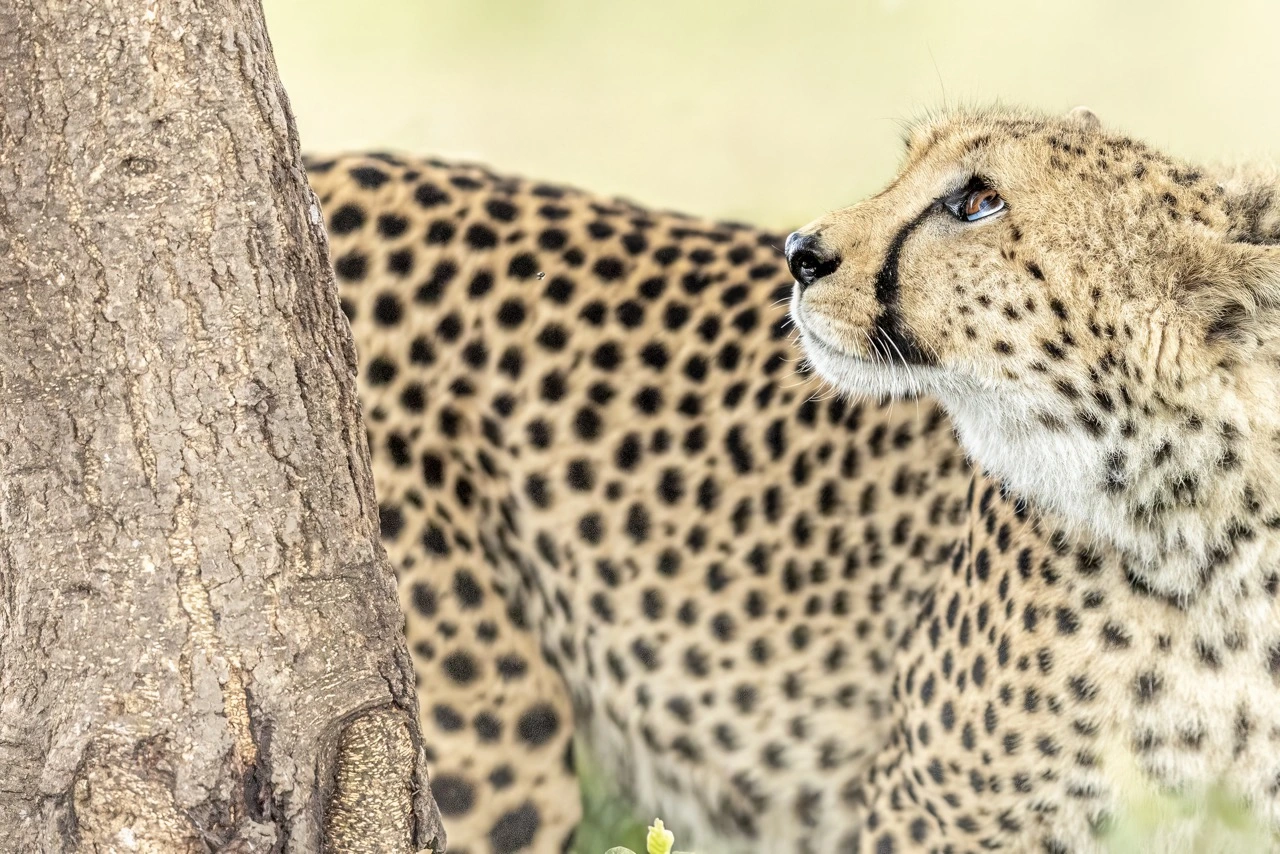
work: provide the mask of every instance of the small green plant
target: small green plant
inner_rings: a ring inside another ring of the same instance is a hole
[[[1182,854],[1231,854],[1274,850],[1279,839],[1260,816],[1248,807],[1245,801],[1219,784],[1186,791],[1175,791],[1157,784],[1149,775],[1142,772],[1129,750],[1117,749],[1110,753],[1108,766],[1121,798],[1121,808],[1118,815],[1107,823],[1100,836],[1109,854],[1130,854],[1142,851],[1164,851]]]
[[[673,851],[674,841],[674,834],[666,829],[661,819],[655,819],[653,825],[649,826],[645,842],[645,854],[688,854],[688,852]],[[608,850],[605,854],[636,854],[632,850],[624,847],[615,847]]]

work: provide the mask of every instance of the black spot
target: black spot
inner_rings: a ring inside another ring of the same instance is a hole
[[[497,741],[501,738],[503,726],[501,720],[496,716],[487,712],[481,712],[473,718],[472,724],[481,742],[486,743],[492,743]]]
[[[488,355],[488,349],[482,341],[471,341],[462,349],[462,357],[465,363],[473,368],[478,369],[482,368],[487,361]]]
[[[567,243],[567,234],[562,230],[555,228],[549,228],[540,233],[538,240],[539,246],[544,249],[552,251],[560,249]]]
[[[643,362],[648,366],[656,370],[662,370],[670,360],[666,349],[660,342],[650,342],[641,351],[640,355]]]
[[[448,220],[435,220],[429,227],[426,236],[425,241],[428,245],[437,246],[446,244],[451,241],[456,233],[456,227],[454,223]]]
[[[626,300],[617,307],[616,312],[617,319],[624,327],[631,328],[636,328],[643,324],[645,315],[644,307],[638,302],[634,300]]]
[[[665,549],[659,555],[656,569],[659,574],[668,577],[673,577],[679,572],[681,564],[681,555],[676,549]],[[1280,644],[1276,648],[1278,658],[1280,658]],[[1280,672],[1280,667],[1278,667],[1276,672]]]
[[[385,505],[379,507],[380,531],[382,539],[389,541],[394,541],[404,527],[404,518],[400,509],[394,506]]]
[[[379,216],[377,222],[377,230],[383,237],[391,239],[401,236],[408,228],[408,220],[404,217],[395,214],[385,213]]]
[[[425,528],[422,538],[424,549],[430,554],[440,557],[446,557],[451,553],[451,549],[443,531],[437,525],[431,524]]]
[[[436,615],[438,602],[435,591],[424,582],[417,582],[413,585],[411,597],[414,610],[423,617],[431,618]]]
[[[418,204],[426,209],[450,202],[450,196],[446,193],[434,185],[429,183],[423,183],[418,186],[415,191],[415,199]]]
[[[589,461],[582,459],[570,461],[567,469],[566,480],[570,488],[579,491],[590,491],[595,485],[595,472]]]
[[[655,250],[653,257],[656,262],[663,266],[668,266],[680,257],[682,251],[676,246],[666,246]]]
[[[453,591],[461,608],[468,609],[479,607],[483,600],[484,595],[483,590],[476,578],[468,569],[458,569],[454,575]]]
[[[539,332],[536,340],[539,345],[545,349],[554,352],[562,350],[567,344],[569,334],[565,328],[557,324],[549,324]]]
[[[491,827],[488,834],[492,850],[496,854],[511,854],[531,848],[540,825],[540,818],[537,808],[530,802],[526,802],[519,807],[503,814]],[[435,784],[433,779],[432,785],[433,793]]]
[[[467,652],[458,650],[445,657],[442,661],[442,666],[447,676],[453,681],[461,685],[471,684],[478,677],[478,666],[474,658]]]
[[[494,283],[494,277],[489,271],[481,270],[476,273],[471,280],[468,286],[468,296],[472,299],[479,299],[483,297],[491,291]]]
[[[1056,618],[1058,633],[1067,635],[1077,633],[1079,626],[1079,619],[1075,612],[1068,608],[1060,606],[1056,610]]]
[[[588,441],[592,441],[599,437],[602,427],[602,420],[596,410],[590,407],[582,407],[575,416],[574,425],[575,431],[580,438]]]
[[[437,704],[433,710],[433,716],[438,727],[445,732],[454,732],[462,729],[465,723],[461,715],[456,710],[449,706],[442,704]]]
[[[497,319],[500,325],[511,328],[519,325],[526,318],[526,310],[524,305],[519,299],[508,299],[502,303],[497,312]]]
[[[366,189],[376,189],[389,180],[389,176],[381,170],[374,167],[365,166],[363,167],[356,167],[349,170],[350,176],[355,179],[359,186]]]
[[[598,544],[604,536],[602,519],[598,513],[590,513],[582,517],[579,521],[579,535],[586,542],[593,545]]]
[[[1151,671],[1139,674],[1135,680],[1134,689],[1139,703],[1149,703],[1161,690],[1163,682],[1159,675]]]
[[[477,223],[470,225],[465,234],[465,240],[471,248],[477,250],[490,249],[497,245],[498,239],[497,233],[485,225]]]
[[[526,495],[535,506],[545,509],[551,504],[546,478],[537,473],[527,476],[525,487]]]
[[[457,267],[452,261],[444,260],[436,265],[429,280],[421,285],[415,294],[415,300],[422,303],[435,303],[440,300],[444,287],[457,275]]]
[[[625,267],[620,259],[609,257],[604,257],[597,260],[593,268],[593,272],[602,280],[606,282],[612,282],[618,280],[624,275]]]
[[[527,671],[527,662],[518,655],[508,654],[499,657],[496,661],[496,668],[503,681],[510,681],[523,677]]]
[[[437,334],[443,341],[450,342],[455,340],[462,334],[462,323],[458,313],[450,313],[443,318],[439,323],[437,327]]]
[[[517,279],[527,279],[533,277],[538,271],[537,259],[531,253],[522,253],[515,256],[510,262],[508,268],[508,274]]]
[[[389,384],[396,377],[398,370],[394,363],[382,357],[377,357],[370,361],[366,370],[366,377],[370,385],[376,386]]]
[[[541,388],[541,399],[553,403],[562,399],[567,393],[566,381],[563,374],[558,371],[551,371],[543,377]]]
[[[558,304],[567,304],[572,297],[575,289],[574,282],[566,278],[557,276],[551,279],[544,293],[547,299]]]
[[[504,764],[495,768],[490,774],[488,778],[490,783],[496,791],[500,791],[510,786],[514,781],[514,773],[509,765]]]
[[[518,212],[516,207],[508,201],[501,199],[491,199],[486,202],[485,208],[489,215],[495,219],[504,222],[510,222],[514,220]]]
[[[460,776],[448,774],[436,774],[431,779],[431,792],[442,815],[447,816],[461,816],[470,812],[474,805],[475,799],[474,787]]]
[[[654,415],[662,408],[663,398],[661,391],[654,387],[645,387],[638,392],[632,400],[637,410],[646,415]]]
[[[636,543],[641,543],[648,539],[650,528],[650,518],[648,512],[642,504],[636,503],[629,508],[626,525],[627,532]]]
[[[743,437],[743,427],[735,426],[726,434],[725,445],[726,449],[729,453],[735,469],[738,473],[743,474],[749,473],[753,466],[753,459],[750,449],[745,443]]]
[[[366,256],[357,252],[350,252],[335,261],[334,268],[338,278],[352,282],[362,281],[366,274],[368,265]]]
[[[414,256],[411,250],[405,249],[391,253],[388,257],[387,267],[389,272],[399,276],[407,276],[412,272],[414,260]]]
[[[403,316],[403,308],[397,297],[391,293],[382,293],[375,302],[374,311],[375,320],[381,325],[388,326],[397,324]]]
[[[347,204],[340,207],[331,215],[329,228],[332,233],[339,234],[347,234],[357,230],[364,225],[366,219],[364,211],[356,205]]]
[[[682,472],[676,468],[666,468],[663,473],[659,483],[657,491],[659,497],[664,503],[673,504],[679,501],[683,496],[685,490]],[[709,480],[704,483],[704,487],[710,486],[711,496],[705,502],[700,496],[700,504],[714,504],[714,494],[715,484]]]

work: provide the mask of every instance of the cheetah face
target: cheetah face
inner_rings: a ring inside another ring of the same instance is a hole
[[[1274,365],[1260,354],[1275,335],[1266,320],[1280,293],[1276,248],[1260,245],[1234,218],[1227,187],[1129,138],[1106,133],[1090,113],[1078,111],[1064,118],[988,112],[960,114],[925,123],[909,134],[905,165],[890,186],[867,201],[816,220],[787,239],[787,256],[795,278],[791,309],[808,360],[824,378],[846,392],[884,396],[933,395],[950,410],[966,448],[983,466],[1015,487],[1083,521],[1098,522],[1099,507],[1114,516],[1119,501],[1139,531],[1168,503],[1168,477],[1147,477],[1159,449],[1178,441],[1187,422],[1226,423],[1226,432],[1248,430],[1245,397],[1275,395]],[[1188,450],[1173,466],[1179,471],[1210,463],[1224,452],[1219,442]],[[1261,379],[1250,369],[1265,364]]]

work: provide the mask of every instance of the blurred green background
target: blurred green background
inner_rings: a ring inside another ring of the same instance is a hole
[[[1174,153],[1209,161],[1280,154],[1280,49],[1280,3],[1275,0],[1070,0],[787,0],[268,0],[264,0],[275,51],[307,151],[393,150],[483,161],[502,171],[563,182],[661,207],[788,228],[862,197],[888,181],[898,159],[901,121],[943,104],[1001,101],[1060,111],[1085,103],[1109,123]],[[589,772],[583,795],[588,816],[579,851],[597,854],[614,843],[643,850],[643,833]]]
[[[1275,153],[1280,147],[1280,49],[1280,4],[1272,0],[1073,0],[1064,3],[1029,0],[642,0],[264,0],[279,67],[294,106],[305,149],[312,152],[378,148],[478,159],[503,170],[572,183],[654,205],[786,228],[857,199],[887,181],[896,163],[900,120],[942,103],[1000,100],[1062,111],[1084,103],[1109,122],[1179,154],[1210,159]]]

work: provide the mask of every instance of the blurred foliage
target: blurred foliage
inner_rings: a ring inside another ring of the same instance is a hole
[[[1106,754],[1105,765],[1112,780],[1117,784],[1122,803],[1120,813],[1103,828],[1102,837],[1109,854],[1128,854],[1151,851],[1192,854],[1233,854],[1276,850],[1280,840],[1266,825],[1262,818],[1250,809],[1245,801],[1219,785],[1177,792],[1159,785],[1139,768],[1132,753],[1115,744]]]
[[[1266,95],[1280,87],[1280,51],[1275,50],[1280,4],[1265,0],[1195,3],[1158,0],[958,3],[953,0],[649,0],[643,3],[572,0],[264,0],[276,55],[307,150],[392,149],[478,159],[504,170],[577,184],[656,205],[786,228],[861,197],[887,181],[898,159],[899,121],[941,104],[1002,100],[1057,111],[1088,103],[1104,120],[1178,153],[1205,158],[1276,152],[1280,119]]]
[[[611,783],[602,773],[583,741],[579,739],[575,744],[575,754],[582,792],[583,818],[576,840],[577,854],[600,854],[618,845],[636,851],[644,851],[646,844],[646,827],[633,813],[629,805],[619,797]]]

